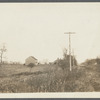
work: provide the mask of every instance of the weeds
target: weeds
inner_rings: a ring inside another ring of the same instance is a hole
[[[40,66],[34,67],[32,71],[30,73],[27,67],[20,67],[19,65],[20,70],[19,71],[18,66],[16,67],[17,66],[2,67],[1,70],[2,71],[4,68],[6,71],[6,73],[3,73],[1,72],[0,75],[1,76],[4,74],[4,76],[0,78],[0,92],[3,93],[17,93],[40,92],[85,92],[100,91],[100,81],[99,76],[100,76],[99,72],[97,73],[94,69],[92,74],[92,70],[84,68],[79,68],[77,67],[73,68],[72,72],[69,71],[69,68],[64,69],[64,70],[60,67],[56,65],[47,65],[45,66]],[[14,69],[11,67],[13,67],[17,70],[15,72]],[[44,68],[41,68],[42,67]]]

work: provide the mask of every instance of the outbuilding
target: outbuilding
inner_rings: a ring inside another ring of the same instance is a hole
[[[32,64],[37,65],[38,61],[35,57],[31,56],[27,58],[26,57],[25,64],[26,65]]]

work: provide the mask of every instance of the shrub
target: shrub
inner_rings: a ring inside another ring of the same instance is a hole
[[[96,60],[97,64],[100,64],[100,58],[97,57]]]
[[[33,67],[36,65],[34,63],[30,63],[28,66],[32,68]]]
[[[59,66],[63,69],[69,68],[70,64],[69,61],[69,57],[70,57],[67,53],[67,52],[66,48],[65,51],[63,53],[63,59],[57,59],[54,63],[54,64],[58,64],[58,66]],[[73,57],[71,54],[71,64],[73,66],[77,66],[77,61],[74,55]]]

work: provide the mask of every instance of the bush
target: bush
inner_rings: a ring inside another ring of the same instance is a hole
[[[96,57],[98,58],[92,59],[88,59],[84,62],[82,63],[88,66],[89,65],[93,65],[98,64],[99,66],[100,62],[100,58]]]
[[[97,64],[100,64],[100,58],[97,57],[96,60]]]
[[[69,66],[69,62],[67,60],[63,59],[61,59],[60,61],[59,59],[58,66],[59,66],[63,69],[70,67]]]
[[[67,53],[67,52],[66,48],[65,51],[63,53],[63,59],[59,59],[59,57],[54,63],[54,64],[58,64],[58,66],[59,66],[63,69],[69,68],[70,64],[69,61],[69,57],[70,57]],[[71,64],[73,66],[77,66],[77,61],[74,55],[73,57],[71,54]]]
[[[32,68],[33,67],[36,65],[34,63],[30,63],[28,66]]]

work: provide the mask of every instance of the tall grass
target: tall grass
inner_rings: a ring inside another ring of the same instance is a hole
[[[11,74],[8,73],[8,74],[3,77],[1,75],[0,80],[0,92],[5,93],[17,93],[40,92],[85,92],[100,91],[100,81],[99,76],[100,76],[99,72],[97,73],[93,71],[93,72],[88,69],[84,68],[81,68],[77,66],[73,68],[72,72],[69,71],[69,68],[64,69],[64,70],[60,67],[56,65],[44,65],[46,66],[33,67],[31,72],[29,72],[28,68],[24,66],[19,66],[20,70],[16,68],[19,68],[15,66],[16,70],[16,72],[12,71],[10,71]],[[6,68],[4,67],[0,68],[3,70],[4,69],[9,72],[9,68],[12,69],[13,66],[9,66],[6,70]],[[35,72],[35,68],[39,69],[40,70],[36,70]],[[41,71],[40,69],[41,68]],[[43,69],[45,70],[42,70]]]

